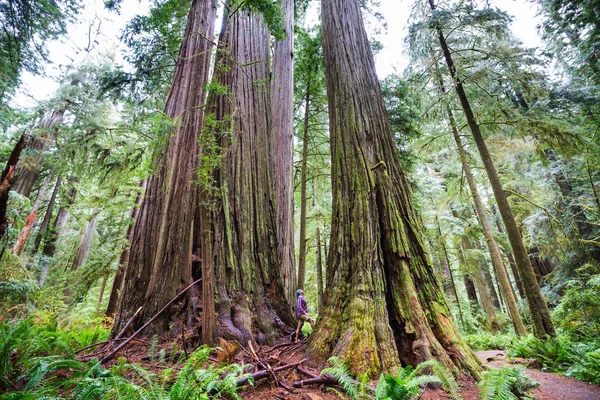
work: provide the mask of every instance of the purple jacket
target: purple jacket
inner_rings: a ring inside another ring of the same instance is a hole
[[[297,319],[298,318],[302,315],[307,314],[307,303],[303,295],[300,295],[297,300],[296,315]]]

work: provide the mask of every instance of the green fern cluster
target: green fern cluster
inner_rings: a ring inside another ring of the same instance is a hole
[[[539,383],[532,380],[525,373],[525,367],[519,367],[515,368],[505,367],[500,369],[493,368],[483,373],[483,379],[478,383],[481,393],[481,400],[512,400],[533,399],[534,397],[530,394],[530,390],[539,386]]]
[[[233,364],[217,367],[208,362],[208,356],[214,349],[203,346],[190,355],[185,361],[174,365],[157,374],[135,364],[127,364],[122,357],[111,369],[106,369],[95,358],[86,364],[71,357],[56,355],[35,358],[29,361],[30,368],[20,377],[25,384],[22,391],[0,395],[1,400],[16,398],[22,399],[33,398],[65,398],[64,393],[68,393],[67,398],[74,400],[111,399],[172,400],[198,399],[203,400],[215,399],[224,396],[231,399],[242,400],[237,393],[237,381],[243,373],[243,365]]]
[[[476,333],[478,334],[465,335],[465,340],[474,351],[483,350],[492,350],[507,349],[513,342],[516,336],[509,334],[502,334]]]
[[[367,386],[367,379],[368,373],[363,374],[358,380],[353,379],[348,368],[344,362],[337,357],[332,357],[328,360],[333,366],[323,369],[322,373],[334,376],[339,384],[343,387],[347,395],[352,399],[366,399],[375,397],[375,400],[409,400],[419,398],[423,387],[431,383],[440,384],[453,400],[462,400],[458,386],[452,375],[445,367],[435,360],[426,361],[414,368],[410,366],[404,368],[400,367],[396,374],[381,374],[377,387],[373,389]]]

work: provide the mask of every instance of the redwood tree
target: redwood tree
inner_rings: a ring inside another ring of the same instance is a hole
[[[331,237],[327,269],[327,287],[324,306],[308,348],[309,353],[322,360],[333,354],[344,358],[354,373],[369,371],[373,376],[383,370],[389,370],[403,363],[412,365],[430,359],[436,359],[449,367],[455,365],[476,377],[480,374],[479,362],[458,333],[426,249],[422,228],[413,206],[409,188],[402,170],[375,70],[373,56],[363,24],[359,0],[322,0],[323,42],[328,97],[332,162],[332,187],[333,207]]]
[[[269,133],[271,113],[268,80],[270,72],[269,45],[270,35],[262,17],[245,7],[230,15],[225,13],[215,68],[213,87],[219,87],[208,98],[206,136],[200,141],[206,149],[212,148],[221,158],[213,172],[213,186],[202,190],[211,192],[207,209],[211,216],[202,220],[211,226],[200,226],[206,240],[202,241],[202,261],[214,265],[216,298],[217,336],[238,340],[245,345],[250,339],[260,343],[271,343],[294,322],[285,294],[280,266],[276,225],[276,210],[272,182]]]
[[[277,227],[278,247],[281,272],[287,300],[293,302],[295,298],[296,282],[296,271],[294,263],[295,254],[294,250],[293,185],[293,105],[294,64],[293,42],[294,34],[294,0],[281,0],[281,5],[284,16],[284,37],[275,42],[273,54],[272,89],[271,96],[272,108],[272,130],[271,134],[272,154],[277,212]]]
[[[208,80],[217,0],[193,0],[191,7],[172,82],[165,108],[165,114],[174,121],[173,131],[155,174],[148,179],[145,195],[131,240],[130,260],[127,268],[116,320],[113,329],[113,333],[119,332],[140,306],[144,307],[136,323],[152,316],[177,294],[181,287],[190,283],[192,255],[191,249],[192,225],[196,203],[196,189],[194,184],[197,164],[197,140],[204,116],[203,108],[206,94],[206,84]],[[173,313],[163,313],[152,327],[159,332],[165,331]]]

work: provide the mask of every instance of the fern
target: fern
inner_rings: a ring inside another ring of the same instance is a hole
[[[358,399],[359,393],[359,386],[355,380],[353,379],[347,366],[340,358],[334,356],[330,358],[329,357],[328,362],[332,364],[332,367],[324,368],[321,373],[321,375],[332,375],[337,381],[344,389],[348,396],[354,399]]]
[[[540,385],[528,377],[524,372],[525,368],[521,367],[515,368],[505,367],[500,369],[491,368],[483,373],[483,379],[478,384],[481,394],[482,400],[517,400],[533,398],[529,392],[529,390]]]

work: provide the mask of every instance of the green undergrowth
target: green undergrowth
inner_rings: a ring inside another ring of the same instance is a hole
[[[525,372],[525,367],[515,367],[517,368],[505,367],[499,369],[493,368],[483,372],[482,379],[477,385],[480,390],[482,400],[511,400],[532,399],[536,398],[531,395],[530,390],[539,386],[539,383],[532,380]]]
[[[188,356],[175,360],[167,360],[159,354],[156,368],[149,369],[138,364],[129,364],[122,358],[110,368],[103,367],[96,358],[83,363],[75,358],[75,350],[106,339],[108,331],[100,328],[93,330],[76,330],[68,331],[58,328],[56,320],[39,323],[31,319],[0,323],[0,399],[90,399],[211,399],[223,396],[233,399],[239,399],[236,382],[243,374],[243,366],[236,364],[215,366],[207,359],[214,349],[203,346]]]
[[[584,381],[600,384],[600,342],[591,339],[587,342],[574,342],[567,334],[562,334],[554,338],[549,338],[545,340],[541,340],[531,336],[525,337],[515,343],[509,348],[508,355],[511,357],[518,357],[534,359],[538,362],[541,369],[545,371],[560,373]]]
[[[376,388],[368,385],[369,371],[357,377],[353,378],[344,362],[335,356],[329,359],[331,367],[323,369],[322,374],[328,374],[334,376],[349,397],[354,400],[372,399],[379,400],[410,400],[420,398],[425,387],[431,384],[440,385],[453,400],[462,400],[458,386],[451,372],[435,360],[431,360],[420,364],[414,368],[410,366],[398,368],[397,373],[386,374],[382,373]]]
[[[515,334],[499,334],[479,333],[477,334],[465,335],[464,338],[466,342],[474,351],[485,350],[504,350],[508,348],[515,340]]]

